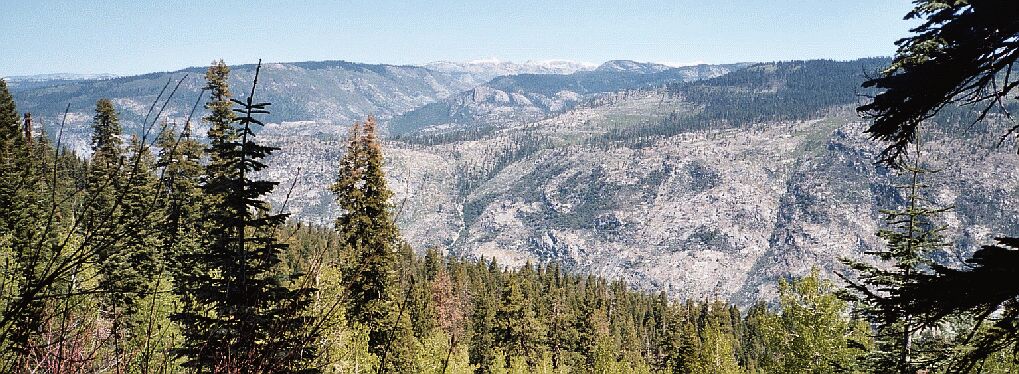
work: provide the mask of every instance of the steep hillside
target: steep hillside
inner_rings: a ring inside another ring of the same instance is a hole
[[[573,269],[625,280],[644,289],[664,290],[677,297],[723,297],[742,304],[773,296],[776,277],[805,274],[814,264],[829,272],[840,269],[839,258],[854,257],[880,244],[875,234],[881,220],[879,210],[901,204],[894,173],[873,163],[879,148],[863,134],[864,123],[853,111],[864,72],[883,63],[881,59],[846,62],[817,61],[762,64],[712,79],[655,90],[641,90],[605,95],[548,119],[508,125],[485,133],[425,132],[386,143],[391,183],[397,194],[398,218],[406,238],[418,248],[438,246],[458,255],[496,257],[503,264],[519,265],[527,261],[558,261]],[[929,180],[931,200],[956,209],[944,217],[945,223],[968,229],[952,231],[953,247],[937,256],[949,263],[995,235],[1019,228],[1019,207],[1014,205],[1017,179],[1010,174],[992,184],[986,176],[1007,171],[1014,158],[1009,148],[995,145],[1004,123],[970,127],[951,117],[936,125],[927,142],[930,166],[942,171]],[[323,188],[334,175],[328,166],[318,176],[303,173],[291,198],[308,203],[291,205],[297,215],[329,222],[331,197]],[[285,139],[282,161],[292,152],[303,154],[301,165],[328,165],[328,159],[316,157],[315,147],[338,149],[342,135],[320,135],[330,140],[297,139],[280,130],[278,139]],[[288,181],[295,169],[283,166],[274,173]],[[951,158],[976,144],[982,151]]]

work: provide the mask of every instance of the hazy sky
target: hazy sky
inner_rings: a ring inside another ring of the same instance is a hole
[[[99,73],[132,74],[206,65],[215,58],[224,58],[230,64],[251,63],[260,58],[269,61],[343,60],[374,63],[417,64],[440,60],[463,61],[494,58],[511,61],[562,59],[599,63],[613,58],[676,64],[763,61],[816,58],[845,59],[893,54],[895,40],[905,36],[912,23],[901,20],[910,7],[909,0],[805,1],[766,0],[664,1],[524,1],[520,0],[296,1],[144,1],[124,0],[64,1],[4,0],[0,12],[0,76],[52,73]]]

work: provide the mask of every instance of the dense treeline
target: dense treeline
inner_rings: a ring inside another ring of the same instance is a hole
[[[745,311],[720,301],[673,301],[664,294],[650,294],[629,289],[623,282],[568,273],[555,264],[524,266],[515,270],[498,264],[494,259],[468,260],[445,257],[432,248],[420,256],[404,245],[397,255],[395,278],[401,300],[397,301],[397,313],[402,310],[409,326],[403,353],[412,357],[401,370],[412,372],[596,372],[604,373],[659,372],[694,373],[788,372],[863,372],[856,365],[871,344],[866,323],[850,320],[846,302],[835,296],[835,287],[815,273],[803,279],[782,283],[778,308],[759,304]],[[305,259],[316,253],[339,254],[325,262],[355,262],[343,258],[341,234],[321,228],[289,226],[288,230],[294,249],[292,263],[300,269],[315,266]],[[379,357],[368,350],[345,353],[358,356],[362,365],[378,365]],[[320,278],[322,284],[342,282],[334,272],[334,278]],[[371,341],[365,326],[360,339]],[[354,363],[345,361],[339,365],[348,368]]]

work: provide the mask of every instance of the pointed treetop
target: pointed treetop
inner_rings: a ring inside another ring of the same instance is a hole
[[[119,155],[119,150],[122,140],[120,138],[122,131],[118,116],[111,100],[104,98],[97,101],[93,125],[93,129],[92,148],[95,152],[110,156],[114,156]]]
[[[220,60],[212,62],[205,75],[207,84],[205,88],[211,91],[217,99],[221,96],[224,97],[230,97],[231,95],[228,84],[228,78],[230,71],[229,66],[225,64],[224,60],[220,59]]]

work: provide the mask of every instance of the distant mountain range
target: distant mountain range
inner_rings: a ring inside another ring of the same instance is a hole
[[[687,82],[716,77],[747,65],[745,64],[717,65],[702,65],[674,68],[662,65],[629,61],[610,61],[591,70],[583,70],[568,74],[520,74],[501,76],[469,90],[403,114],[394,118],[389,128],[392,134],[402,134],[417,131],[444,130],[476,130],[534,121],[554,113],[562,112],[602,94],[657,87],[679,82]]]
[[[402,234],[416,248],[438,247],[456,255],[494,257],[502,264],[520,265],[528,261],[558,261],[572,269],[624,280],[639,288],[665,291],[676,297],[719,297],[743,304],[774,297],[775,278],[804,274],[814,265],[829,273],[841,269],[840,258],[860,258],[863,251],[882,245],[875,235],[881,221],[880,210],[904,203],[893,172],[873,162],[881,146],[869,140],[854,109],[866,93],[859,88],[865,74],[889,64],[889,58],[846,61],[808,61],[679,67],[615,60],[596,67],[568,62],[516,64],[498,62],[436,63],[422,67],[329,62],[267,64],[258,96],[272,102],[271,123],[258,134],[263,141],[281,147],[262,176],[282,183],[272,202],[304,221],[329,225],[337,212],[327,187],[334,178],[348,124],[372,113],[380,117],[391,134],[385,142],[388,172]],[[1014,153],[995,144],[1008,123],[994,120],[969,127],[967,109],[949,109],[950,114],[933,120],[925,153],[932,168],[941,170],[928,181],[931,201],[955,208],[943,217],[954,245],[937,254],[939,262],[954,263],[994,235],[1019,232],[1019,188]],[[170,121],[181,122],[198,96],[203,67],[174,72],[96,80],[60,80],[36,86],[11,85],[19,109],[42,119],[49,133],[68,102],[73,111],[66,140],[83,148],[95,99],[111,96],[133,132],[166,81],[189,75],[165,114]],[[230,86],[241,96],[251,77],[253,65],[235,66]]]
[[[580,71],[594,70],[598,65],[588,63],[562,60],[529,61],[522,63],[518,63],[489,59],[464,62],[457,62],[439,61],[423,65],[423,67],[436,71],[454,73],[468,73],[473,74],[485,80],[489,80],[499,76],[522,74],[570,74]]]
[[[264,64],[258,96],[274,104],[267,121],[277,122],[309,120],[344,125],[371,115],[386,119],[485,83],[483,79],[469,73],[457,72],[441,72],[416,66],[363,64],[340,61],[274,63]],[[103,97],[111,98],[119,110],[127,131],[140,132],[141,124],[164,86],[168,95],[180,80],[180,87],[162,113],[171,122],[182,123],[190,112],[204,83],[204,68],[195,67],[176,71],[98,80],[59,80],[28,85],[14,84],[11,89],[20,110],[31,113],[52,132],[67,105],[71,108],[67,132],[70,144],[83,145],[81,138],[87,138],[88,125],[96,100]],[[232,66],[230,85],[237,97],[246,95],[255,65]]]
[[[453,106],[460,100],[459,107],[447,109],[447,115],[456,110],[478,116],[504,110],[532,119],[565,108],[589,97],[593,93],[608,92],[691,79],[690,68],[683,68],[672,73],[665,71],[656,76],[623,69],[599,70],[607,66],[623,65],[615,61],[599,67],[566,61],[531,62],[522,64],[488,61],[465,63],[432,63],[425,67],[404,65],[364,64],[341,61],[271,63],[264,65],[259,94],[274,105],[267,122],[311,121],[344,125],[373,114],[388,124],[391,117],[402,116],[393,126],[401,133],[408,129],[437,124],[427,118],[437,107],[426,105],[450,99]],[[64,110],[70,104],[67,128],[68,142],[83,151],[94,103],[101,97],[111,98],[118,107],[127,131],[141,132],[140,125],[159,94],[166,87],[166,95],[181,81],[179,88],[162,113],[170,122],[181,123],[187,118],[203,85],[204,66],[175,71],[129,76],[59,74],[8,78],[20,111],[33,113],[37,121],[54,132]],[[235,94],[244,95],[255,65],[233,65],[230,84]],[[490,89],[500,91],[495,96],[506,95],[521,99],[493,106],[475,105],[461,101],[466,97],[474,97]],[[494,82],[492,77],[507,71],[529,73],[500,77]],[[648,64],[632,62],[629,66],[644,70]],[[503,119],[497,115],[489,117],[496,123]]]
[[[84,74],[62,73],[54,73],[50,74],[25,75],[21,76],[8,76],[3,78],[9,83],[38,82],[66,81],[79,80],[89,80],[110,79],[118,77],[118,75],[110,74]]]

